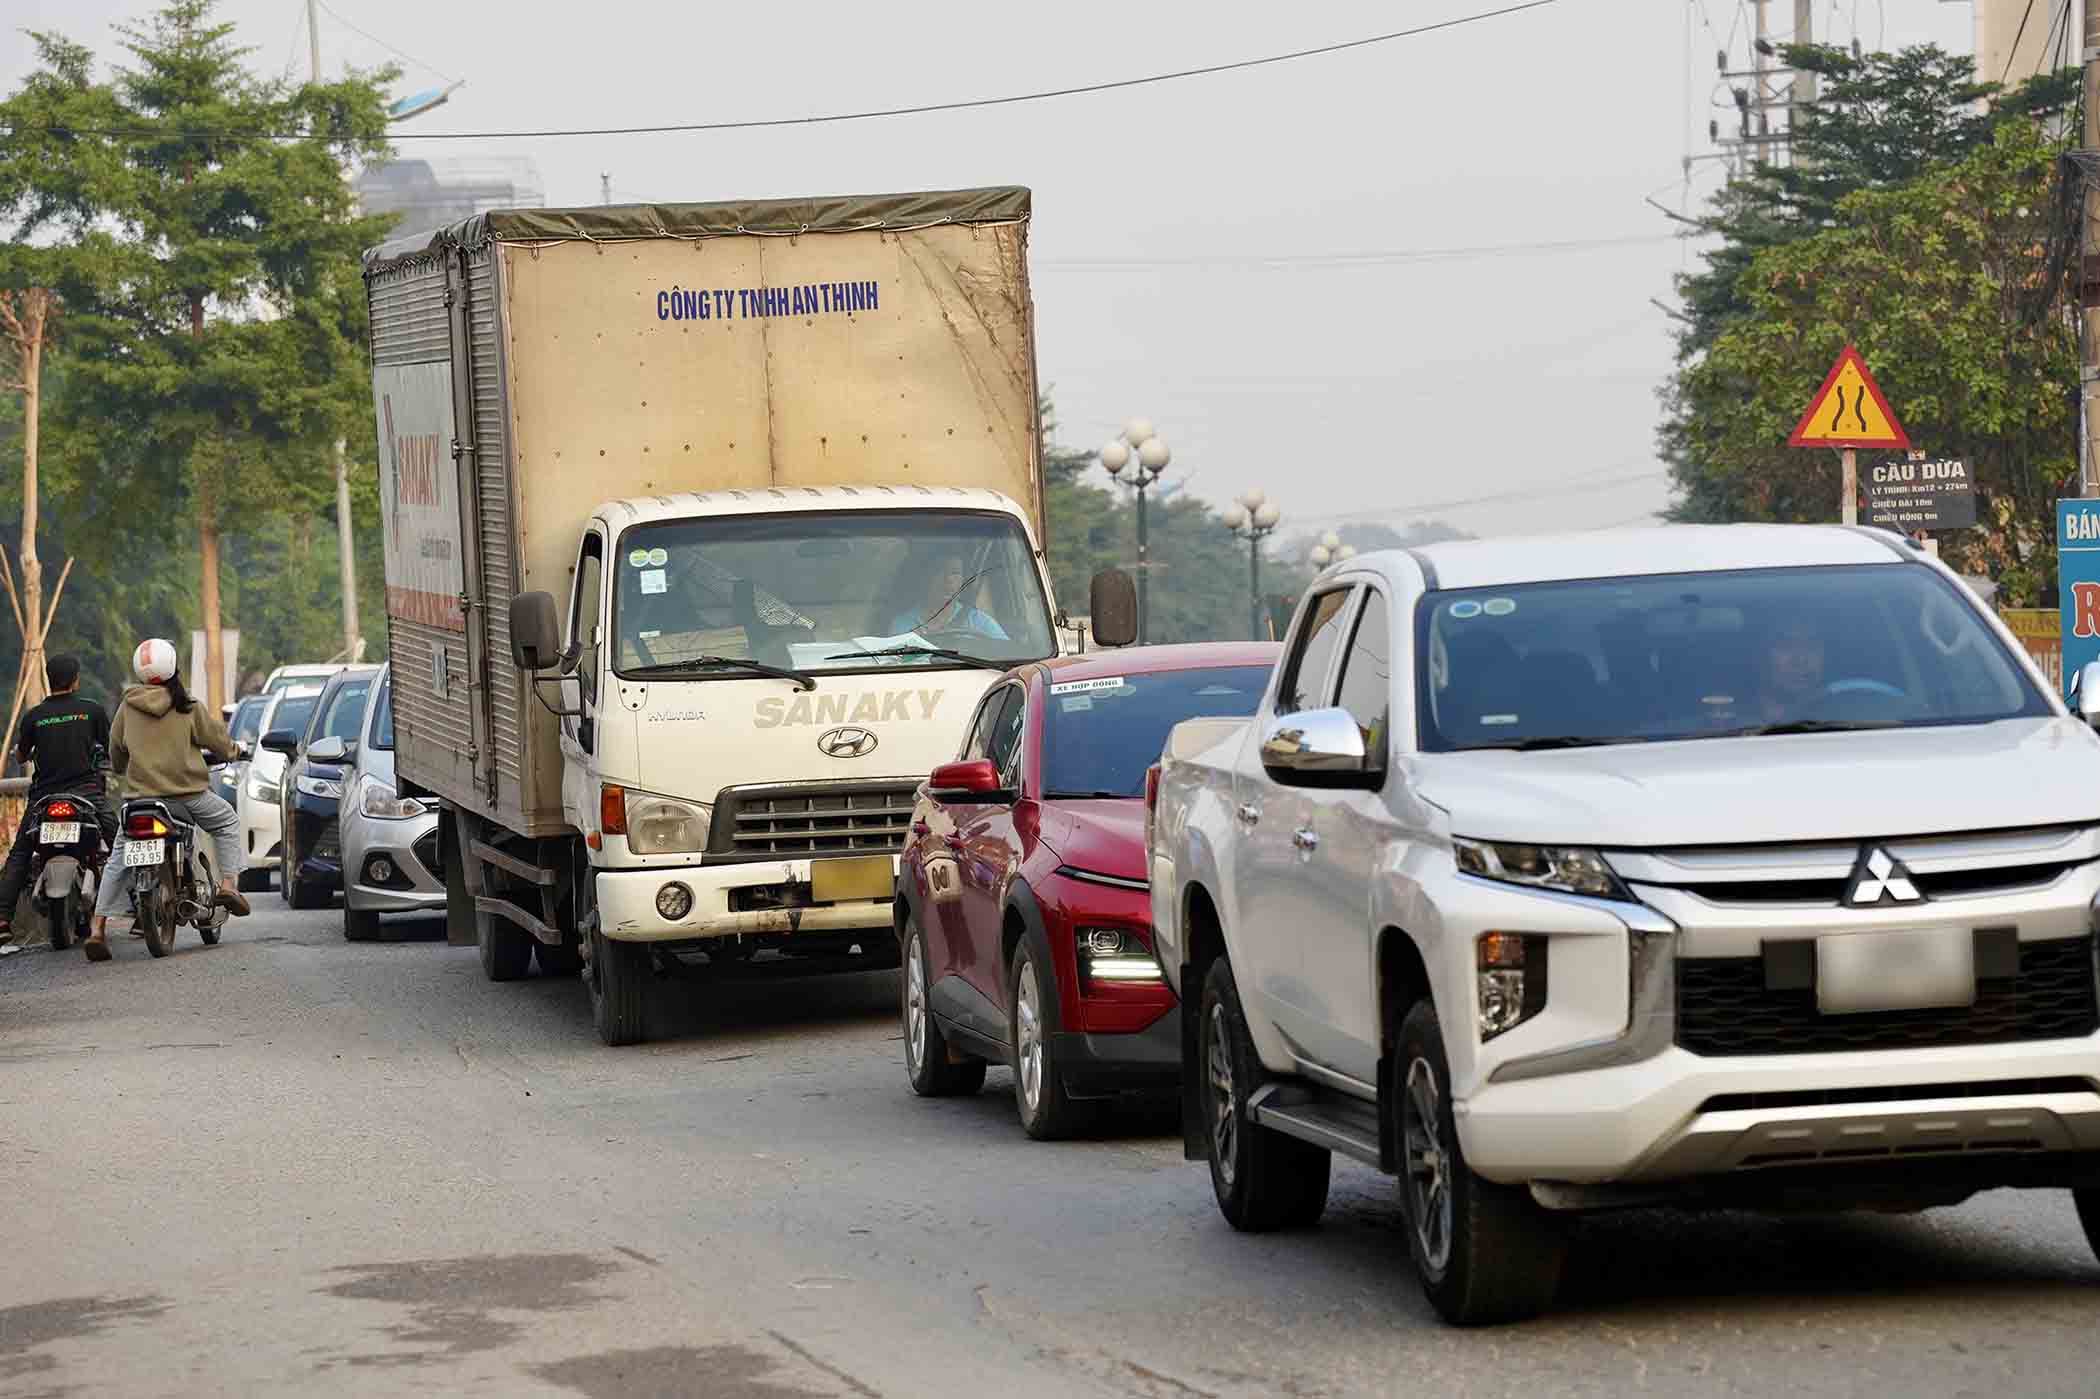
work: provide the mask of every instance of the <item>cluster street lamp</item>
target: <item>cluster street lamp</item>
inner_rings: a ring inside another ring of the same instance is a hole
[[[1275,530],[1281,519],[1280,508],[1267,500],[1264,490],[1255,487],[1240,495],[1222,517],[1224,525],[1235,537],[1247,540],[1250,547],[1250,617],[1251,635],[1257,641],[1265,639],[1259,581],[1259,567],[1263,539]]]
[[[1344,544],[1336,533],[1330,531],[1325,533],[1309,554],[1309,560],[1317,568],[1324,568],[1331,562],[1345,561],[1355,556],[1357,552],[1354,546]]]
[[[1124,480],[1126,470],[1137,497],[1137,643],[1143,645],[1147,640],[1147,591],[1148,577],[1146,491],[1162,474],[1172,457],[1168,446],[1156,433],[1150,419],[1132,418],[1126,422],[1119,436],[1104,447],[1100,454],[1101,464],[1113,479]]]

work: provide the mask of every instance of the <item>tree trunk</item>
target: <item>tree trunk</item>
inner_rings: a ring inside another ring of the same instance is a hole
[[[215,716],[225,704],[223,645],[220,610],[220,533],[216,515],[219,507],[215,485],[208,477],[198,483],[198,533],[200,549],[200,602],[206,669],[202,691]],[[204,306],[202,297],[192,296],[190,305],[193,340],[201,342],[204,326]],[[176,638],[178,662],[182,654],[181,639]],[[197,677],[191,676],[191,686],[196,686]]]

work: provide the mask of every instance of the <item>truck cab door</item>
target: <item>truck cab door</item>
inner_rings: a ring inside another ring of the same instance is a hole
[[[1303,941],[1306,929],[1328,897],[1313,886],[1305,833],[1315,828],[1313,790],[1280,782],[1261,765],[1262,733],[1275,719],[1330,704],[1335,667],[1353,608],[1354,585],[1342,584],[1313,595],[1301,609],[1286,651],[1273,703],[1256,714],[1234,774],[1235,856],[1229,878],[1233,908],[1227,917],[1248,933],[1234,949],[1236,975],[1245,994],[1253,993],[1249,1012],[1262,1015],[1301,1046],[1318,1013],[1317,999],[1307,984]]]
[[[582,712],[560,719],[560,746],[563,757],[563,792],[565,815],[581,831],[598,829],[599,809],[595,764],[597,693],[605,611],[604,566],[607,551],[604,534],[594,526],[583,536],[573,580],[569,622],[568,650],[575,660],[562,682],[564,708],[577,708]]]

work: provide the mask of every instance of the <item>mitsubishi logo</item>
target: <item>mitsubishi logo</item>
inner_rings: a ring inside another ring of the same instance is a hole
[[[1843,899],[1845,906],[1864,907],[1888,903],[1914,903],[1923,901],[1924,896],[1916,886],[1908,869],[1880,846],[1863,846]]]
[[[829,757],[846,759],[863,757],[875,750],[878,744],[876,733],[862,727],[845,726],[833,728],[821,734],[816,743],[820,750]]]

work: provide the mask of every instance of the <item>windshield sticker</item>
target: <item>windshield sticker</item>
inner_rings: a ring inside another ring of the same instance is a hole
[[[660,546],[649,551],[646,559],[649,566],[660,569],[668,565],[668,551]]]
[[[648,565],[650,558],[650,554],[648,550],[638,548],[631,551],[628,557],[629,566],[639,569]]]
[[[651,630],[644,630],[638,633],[639,638],[643,640],[654,640],[660,638],[662,634],[661,629],[653,629]]]
[[[1515,600],[1504,597],[1490,599],[1481,604],[1481,609],[1487,616],[1500,617],[1512,614],[1518,608]]]
[[[1070,681],[1051,685],[1049,691],[1052,696],[1119,690],[1125,688],[1125,679],[1119,676],[1080,681]]]
[[[1093,707],[1093,699],[1086,695],[1072,695],[1060,698],[1060,706],[1061,712],[1068,713],[1089,710]]]
[[[667,590],[667,582],[665,570],[660,569],[646,569],[639,574],[640,589],[643,594],[664,594]]]
[[[1466,620],[1479,616],[1483,608],[1479,602],[1472,600],[1461,600],[1451,604],[1447,612],[1450,617],[1457,620]]]
[[[1513,725],[1519,722],[1520,716],[1512,712],[1502,714],[1488,714],[1480,716],[1478,723],[1484,726],[1492,726]]]

